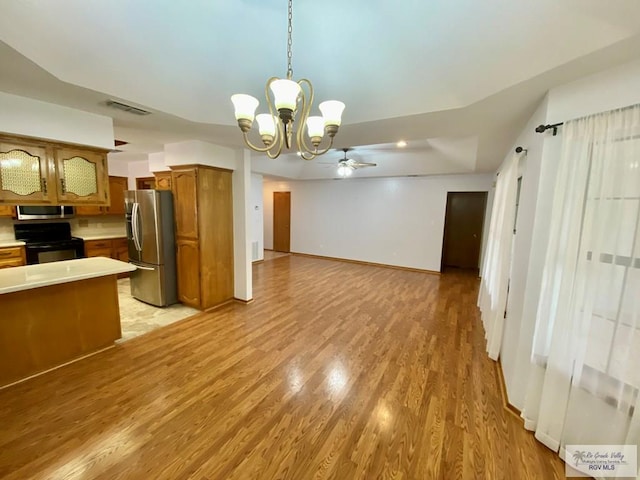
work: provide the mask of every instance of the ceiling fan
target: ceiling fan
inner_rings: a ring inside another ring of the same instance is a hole
[[[365,162],[361,162],[347,157],[347,152],[353,149],[349,148],[344,148],[340,150],[344,151],[344,158],[338,160],[338,168],[337,172],[339,176],[344,177],[351,176],[354,170],[360,168],[377,166],[376,163]]]

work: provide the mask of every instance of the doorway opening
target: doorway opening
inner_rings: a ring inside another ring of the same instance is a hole
[[[447,197],[441,265],[441,271],[453,268],[479,271],[480,256],[487,196],[487,192],[448,192]]]
[[[155,177],[145,177],[141,178],[136,178],[136,189],[140,190],[147,189],[155,189],[156,184]]]
[[[273,247],[274,251],[288,253],[290,252],[290,217],[291,199],[290,192],[273,192]]]

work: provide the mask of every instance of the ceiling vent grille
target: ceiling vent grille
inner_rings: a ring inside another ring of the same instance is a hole
[[[151,112],[129,105],[117,101],[111,100],[107,100],[106,103],[107,106],[133,114],[142,116],[151,114]]]

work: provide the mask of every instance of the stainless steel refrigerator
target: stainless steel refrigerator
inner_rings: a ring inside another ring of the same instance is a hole
[[[128,241],[129,262],[138,267],[130,276],[132,296],[144,302],[158,306],[167,306],[177,302],[177,293],[173,201],[172,193],[168,191],[154,190],[125,191],[126,224]]]

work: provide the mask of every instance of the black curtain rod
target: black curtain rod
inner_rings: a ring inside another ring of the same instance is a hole
[[[544,133],[546,130],[551,129],[553,130],[553,136],[556,136],[558,132],[558,127],[562,126],[564,122],[559,122],[561,123],[552,124],[548,124],[546,125],[542,124],[535,128],[536,133]]]
[[[558,132],[558,128],[564,124],[564,122],[559,122],[559,123],[543,125],[545,124],[540,125],[535,128],[535,132],[539,133],[543,133],[547,130],[552,129],[553,131],[553,136],[556,136]],[[635,104],[612,110],[608,112],[622,111],[630,109],[635,108],[640,104]],[[588,117],[581,117],[586,119]],[[605,112],[600,112],[603,113]]]

